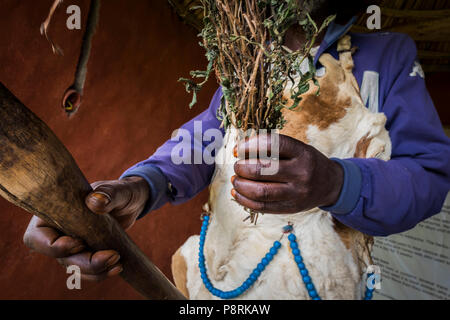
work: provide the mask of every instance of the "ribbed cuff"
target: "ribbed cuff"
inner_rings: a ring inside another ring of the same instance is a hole
[[[338,200],[335,205],[328,207],[320,207],[320,209],[336,214],[344,215],[349,213],[353,211],[357,204],[360,197],[362,182],[362,176],[360,168],[355,164],[349,160],[345,160],[334,158],[330,159],[334,161],[341,165],[344,171],[344,179],[342,189]]]
[[[167,179],[159,168],[153,165],[146,164],[148,165],[142,165],[137,167],[133,167],[129,169],[122,174],[119,179],[134,176],[138,176],[144,178],[147,182],[149,186],[150,190],[150,194],[149,199],[146,204],[143,210],[140,214],[137,219],[141,218],[151,211],[159,208],[168,202],[168,183]]]

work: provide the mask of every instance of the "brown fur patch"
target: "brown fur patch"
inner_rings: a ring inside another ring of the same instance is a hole
[[[339,236],[346,247],[347,249],[351,249],[352,247],[352,242],[353,238],[352,234],[354,230],[350,228],[343,224],[333,217],[334,229]]]
[[[173,278],[176,286],[181,292],[184,295],[189,299],[189,294],[187,288],[187,267],[186,262],[184,258],[181,253],[181,246],[175,253],[172,257],[172,261],[171,266]]]
[[[358,141],[355,152],[354,157],[357,158],[366,158],[368,148],[372,140],[371,138],[368,138],[368,133],[367,135],[363,137]]]
[[[354,258],[357,262],[359,266],[360,272],[362,274],[368,266],[374,264],[371,255],[371,250],[374,242],[373,237],[362,233],[354,229],[343,224],[333,217],[334,229],[347,249],[351,251]]]
[[[322,62],[327,65],[327,75],[318,79],[320,86],[320,94],[318,97],[316,94],[318,88],[311,82],[310,89],[304,96],[298,107],[294,110],[283,109],[283,116],[287,122],[281,133],[292,137],[305,143],[308,143],[306,132],[309,125],[315,125],[321,130],[325,130],[332,124],[337,122],[346,115],[346,108],[351,107],[351,97],[347,94],[339,91],[339,84],[343,82],[345,77],[337,61],[332,58],[329,57]],[[288,101],[288,107],[293,105],[293,101],[285,95],[285,97]]]

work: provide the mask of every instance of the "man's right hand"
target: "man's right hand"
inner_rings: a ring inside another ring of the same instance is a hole
[[[118,275],[122,270],[119,253],[113,250],[91,251],[82,240],[64,235],[53,226],[35,216],[31,220],[23,238],[26,246],[35,251],[54,258],[63,266],[76,265],[80,267],[83,280],[99,281],[111,276]],[[88,208],[96,214],[109,214],[114,217],[125,230],[130,228],[144,208],[150,194],[149,186],[142,177],[128,177],[121,180],[107,181],[100,181],[92,184],[93,191],[86,197],[85,202]]]

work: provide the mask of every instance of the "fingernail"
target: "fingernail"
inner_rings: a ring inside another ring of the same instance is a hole
[[[231,189],[231,195],[235,198],[236,197],[236,193],[235,189]]]
[[[70,250],[70,254],[73,254],[71,255],[78,253],[82,251],[85,247],[84,245],[80,245],[78,246],[77,246],[73,248]]]
[[[101,192],[94,192],[93,194],[92,192],[91,199],[92,199],[98,204],[103,206],[107,206],[109,204],[111,200],[109,196],[109,195],[106,194]]]
[[[115,265],[120,259],[120,255],[113,255],[106,263],[107,267]]]
[[[231,177],[231,182],[233,185],[236,178],[236,175],[235,175]]]
[[[236,145],[233,150],[233,154],[235,158],[236,157],[237,159],[238,156],[237,145]]]
[[[110,276],[115,276],[119,274],[123,271],[123,267],[120,265],[116,266],[115,267],[108,271],[107,275]]]

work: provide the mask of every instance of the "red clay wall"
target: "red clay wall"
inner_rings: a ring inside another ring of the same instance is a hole
[[[177,79],[188,74],[191,69],[204,67],[204,53],[198,46],[197,32],[181,22],[165,0],[112,0],[102,1],[100,23],[94,39],[85,88],[84,104],[72,120],[68,120],[59,105],[64,91],[72,82],[83,31],[70,31],[65,26],[67,15],[65,10],[69,4],[79,4],[84,22],[87,16],[89,1],[65,1],[58,10],[50,30],[51,37],[64,49],[64,57],[53,55],[48,43],[39,33],[40,24],[46,16],[53,0],[32,1],[2,0],[0,4],[0,80],[27,106],[48,124],[68,148],[89,180],[115,179],[128,167],[152,154],[157,147],[169,137],[172,131],[207,107],[215,88],[214,80],[200,95],[200,101],[192,111],[188,107],[190,99]],[[138,294],[119,278],[110,279],[103,283],[82,283],[82,290],[69,291],[65,286],[66,273],[55,261],[31,252],[23,245],[21,239],[31,216],[0,198],[0,298],[103,299],[139,298]],[[205,192],[188,204],[176,207],[166,206],[138,222],[130,232],[131,236],[149,257],[170,277],[170,257],[189,235],[196,232],[200,225],[199,215],[207,194]]]
[[[187,108],[190,98],[176,79],[188,75],[189,70],[204,67],[204,57],[194,30],[180,22],[165,0],[108,0],[102,2],[100,24],[94,40],[82,107],[73,119],[69,121],[59,106],[63,92],[71,84],[83,31],[68,31],[65,26],[65,8],[70,4],[79,4],[85,21],[89,2],[86,0],[66,1],[56,14],[50,33],[53,38],[64,50],[64,57],[53,55],[49,45],[39,33],[40,24],[46,16],[53,0],[32,1],[0,0],[0,80],[20,99],[52,128],[72,153],[82,170],[90,181],[117,178],[126,168],[150,155],[180,125],[207,107],[216,86],[213,80],[201,94],[199,103],[192,111]],[[102,283],[82,283],[82,290],[69,291],[65,286],[66,273],[54,260],[31,252],[23,245],[21,239],[31,216],[0,198],[0,299],[137,299],[139,295],[119,278],[110,279]],[[197,233],[200,225],[199,214],[208,193],[204,192],[188,204],[175,207],[168,205],[139,221],[130,231],[131,236],[149,257],[170,277],[170,256],[190,234]],[[448,75],[429,77],[433,96],[445,115],[450,97]],[[445,123],[450,124],[447,113]]]

